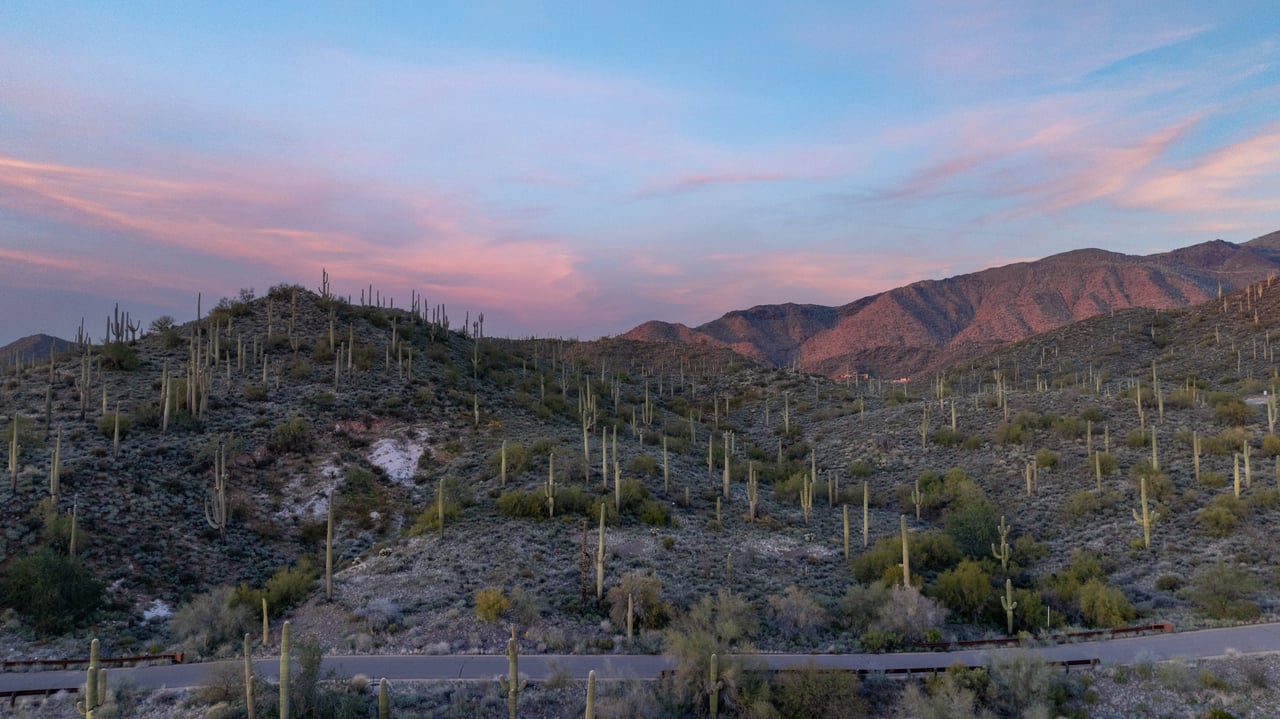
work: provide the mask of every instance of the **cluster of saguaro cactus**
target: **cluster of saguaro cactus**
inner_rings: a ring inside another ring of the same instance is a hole
[[[508,707],[510,719],[516,719],[517,711],[518,695],[526,687],[527,681],[519,678],[518,663],[519,652],[514,627],[511,630],[511,637],[507,643],[506,653],[509,664],[508,675],[499,677],[500,684],[508,696]]]
[[[228,505],[226,493],[226,443],[225,438],[220,438],[215,456],[214,483],[207,496],[204,505],[206,521],[210,527],[219,531],[220,538],[225,542],[228,514]]]

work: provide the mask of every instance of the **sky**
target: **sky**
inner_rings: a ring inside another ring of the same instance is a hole
[[[96,338],[115,304],[145,323],[164,313],[186,322],[222,297],[290,282],[317,289],[326,269],[334,291],[355,298],[370,285],[402,307],[416,291],[456,321],[483,311],[487,335],[597,338],[655,319],[699,325],[734,309],[785,302],[837,305],[898,286],[1088,247],[1142,255],[1219,238],[1237,243],[1280,229],[1280,6],[1267,2],[990,1],[682,2],[88,2],[5,0],[0,12],[0,344],[37,332],[73,337],[81,319]]]

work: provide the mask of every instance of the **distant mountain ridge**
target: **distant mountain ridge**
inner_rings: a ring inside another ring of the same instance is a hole
[[[9,367],[19,359],[25,364],[35,362],[48,362],[51,347],[55,353],[61,353],[73,348],[75,343],[59,338],[44,334],[35,334],[16,340],[0,348],[0,367]]]
[[[1134,256],[1097,249],[1083,249],[938,280],[920,281],[836,307],[787,303],[732,311],[713,321],[696,327],[658,321],[645,322],[621,336],[627,340],[716,344],[763,363],[830,375],[857,372],[895,378],[939,369],[955,362],[979,356],[1000,346],[1109,311],[1134,307],[1168,309],[1196,304],[1280,272],[1280,231],[1240,244],[1216,240],[1153,255]]]

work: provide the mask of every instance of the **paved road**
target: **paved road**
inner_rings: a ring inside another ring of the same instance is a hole
[[[754,657],[767,668],[778,669],[812,662],[821,667],[878,670],[937,667],[957,663],[981,665],[1012,651],[1027,651],[1048,661],[1098,659],[1105,664],[1129,663],[1140,656],[1156,660],[1210,658],[1234,652],[1245,654],[1280,652],[1280,623],[1265,624],[1030,648],[881,654],[814,655],[802,654],[761,654]],[[325,657],[322,670],[344,678],[360,673],[371,678],[385,677],[391,680],[466,680],[489,679],[507,673],[506,655],[363,655]],[[545,679],[558,670],[582,679],[593,669],[599,679],[652,679],[675,665],[669,657],[650,655],[521,655],[519,667],[532,680]],[[139,687],[181,689],[202,685],[220,675],[238,676],[243,662],[234,660],[180,665],[108,669],[108,677],[130,676]],[[0,691],[73,687],[84,682],[84,670],[0,672]],[[264,658],[255,660],[255,670],[266,679],[277,679],[279,659]]]

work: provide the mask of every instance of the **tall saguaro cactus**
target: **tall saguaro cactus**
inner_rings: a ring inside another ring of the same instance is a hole
[[[244,672],[246,705],[248,719],[255,719],[256,715],[256,710],[253,692],[253,686],[252,667],[250,645],[250,634],[246,632],[243,638]]]
[[[1013,635],[1013,626],[1014,610],[1018,607],[1018,602],[1014,601],[1012,591],[1011,580],[1006,577],[1005,590],[1005,594],[1001,598],[1001,603],[1002,607],[1006,613],[1007,623],[1007,633]]]
[[[598,601],[603,598],[604,570],[604,540],[605,506],[603,502],[600,505],[600,515],[598,545],[595,559],[596,579],[596,597]]]
[[[1008,561],[1011,555],[1011,549],[1008,540],[1010,529],[1005,521],[1005,517],[1002,514],[1000,524],[998,529],[1000,536],[1000,541],[999,545],[992,544],[992,553],[995,558],[1001,560],[1002,572],[1008,574]]]
[[[517,711],[518,695],[525,688],[527,681],[519,679],[518,662],[519,651],[515,636],[514,626],[511,631],[512,636],[507,643],[506,653],[509,663],[509,670],[508,675],[499,677],[500,685],[508,695],[509,719],[516,719]]]
[[[280,662],[279,667],[279,719],[290,719],[290,671],[291,667],[290,648],[290,623],[287,619],[283,624],[281,631]]]
[[[594,670],[590,670],[588,674],[585,715],[585,719],[594,719],[595,715],[594,707],[596,676]]]
[[[100,674],[99,655],[99,640],[95,638],[91,641],[90,660],[86,675],[84,701],[77,703],[77,711],[87,719],[92,719],[97,715],[97,710],[102,704],[103,697],[99,695],[99,678]]]
[[[1149,511],[1147,499],[1147,485],[1146,476],[1140,478],[1140,495],[1141,517],[1136,509],[1132,510],[1134,520],[1143,527],[1144,541],[1144,545],[1146,549],[1150,550],[1150,531],[1151,525],[1157,518],[1156,513]]]
[[[908,536],[905,515],[900,515],[900,524],[902,548],[903,588],[910,587],[910,569]]]

